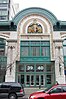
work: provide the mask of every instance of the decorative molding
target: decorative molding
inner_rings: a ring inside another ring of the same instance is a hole
[[[8,49],[14,49],[16,47],[14,46],[8,46]]]
[[[37,7],[30,7],[32,8],[28,8],[21,11],[15,16],[13,20],[16,25],[18,24],[21,19],[22,17],[22,19],[26,16],[28,15],[35,14],[35,13],[46,17],[49,21],[51,21],[52,24],[56,24],[57,20],[57,19],[54,15],[54,14],[49,11],[48,10]]]

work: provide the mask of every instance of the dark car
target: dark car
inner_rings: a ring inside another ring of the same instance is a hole
[[[24,89],[22,85],[23,84],[12,82],[3,82],[5,83],[0,83],[0,99],[4,97],[7,97],[9,99],[17,99],[19,97],[23,97],[25,94]]]
[[[57,85],[58,84],[55,85],[50,88],[43,91],[35,92],[31,94],[30,93],[29,99],[66,99],[66,84],[61,84]]]

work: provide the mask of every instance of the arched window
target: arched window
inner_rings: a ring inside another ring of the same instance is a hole
[[[42,27],[38,22],[37,24],[36,20],[34,20],[33,23],[31,23],[28,27],[28,28],[27,32],[30,33],[43,33],[43,31]]]

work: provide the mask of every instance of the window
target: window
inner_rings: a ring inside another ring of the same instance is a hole
[[[63,92],[66,92],[66,86],[63,86]]]
[[[36,72],[43,72],[44,70],[44,66],[40,64],[37,64],[36,67]]]
[[[31,47],[32,53],[31,51],[31,56],[40,56],[40,47]]]
[[[21,55],[24,56],[28,56],[29,54],[29,47],[25,46],[26,47],[22,47],[21,51]]]
[[[0,55],[5,55],[5,41],[2,39],[0,39]]]
[[[10,88],[10,85],[8,84],[4,84],[0,87],[5,88]]]
[[[42,51],[41,52],[41,56],[49,56],[49,47],[41,47]]]
[[[7,17],[5,16],[0,16],[0,20],[7,20]]]
[[[47,84],[51,84],[51,75],[47,74],[46,76],[46,80]]]
[[[19,68],[18,71],[23,72],[24,72],[24,65],[19,65],[18,68]]]
[[[0,3],[4,3],[4,4],[9,2],[9,0],[0,0]]]
[[[26,68],[26,72],[34,72],[34,65],[27,65]]]
[[[51,72],[51,66],[49,65],[46,66],[46,71],[49,72]]]
[[[63,47],[64,51],[64,56],[66,56],[66,46]]]
[[[52,93],[58,93],[62,92],[62,91],[61,87],[58,87],[53,89],[49,92]]]
[[[0,47],[0,55],[4,55],[5,53],[4,49],[1,49]]]
[[[26,84],[29,85],[30,83],[30,75],[26,75]]]
[[[0,7],[4,7],[2,8],[9,6],[5,3],[6,4],[1,3],[0,2]]]
[[[21,41],[20,46],[20,53],[21,57],[28,57],[26,56],[30,57],[28,56],[32,57],[35,56],[33,57],[37,56],[36,57],[40,56],[44,57],[42,56],[47,57],[51,56],[50,55],[50,45],[49,41]]]
[[[63,45],[64,56],[66,56],[66,40],[64,40]]]

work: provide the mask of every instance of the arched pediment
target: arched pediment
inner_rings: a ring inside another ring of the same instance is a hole
[[[45,17],[54,25],[56,24],[57,20],[57,19],[54,14],[49,11],[45,9],[36,7],[31,7],[33,8],[28,8],[21,11],[14,17],[13,22],[17,25],[21,19],[22,19],[26,16],[33,14],[37,14],[41,15]]]

